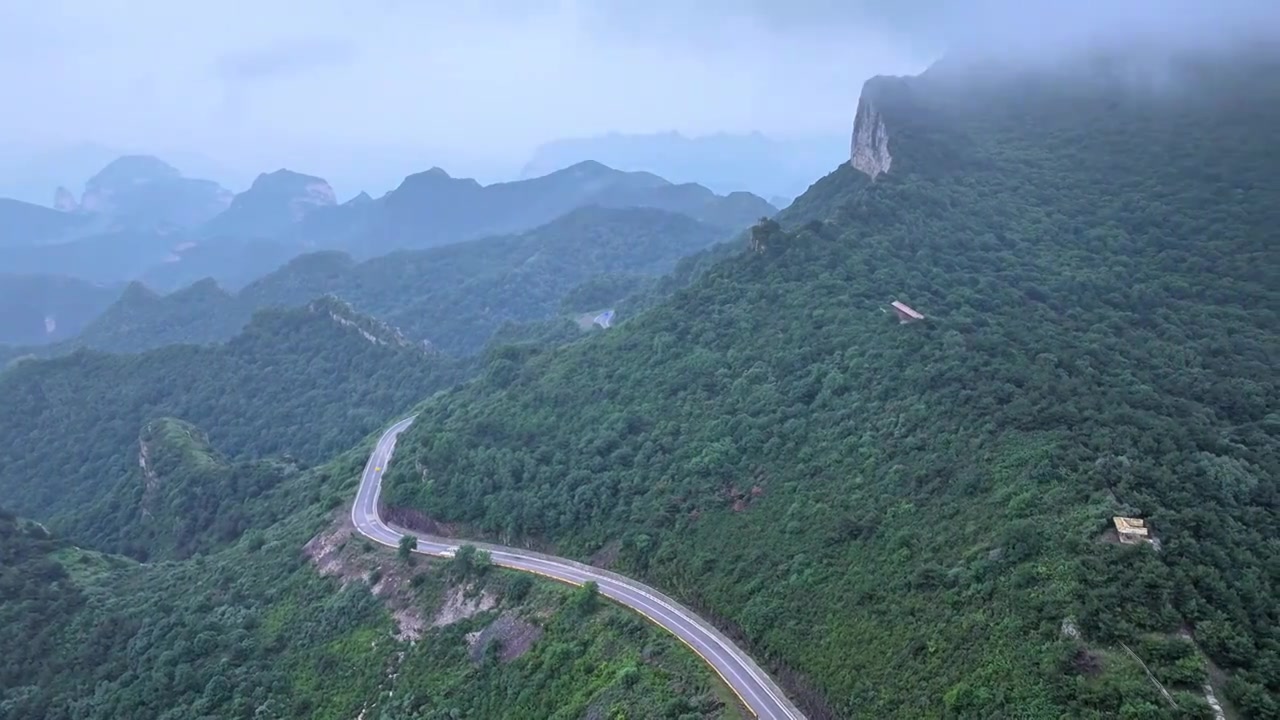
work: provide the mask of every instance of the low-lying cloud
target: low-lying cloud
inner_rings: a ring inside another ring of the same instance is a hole
[[[411,0],[225,0],[219,3],[174,3],[169,0],[9,0],[0,27],[0,84],[13,111],[0,115],[0,135],[22,143],[62,144],[89,141],[138,149],[194,149],[229,163],[325,173],[324,156],[408,157],[466,172],[480,166],[519,165],[535,145],[554,138],[618,132],[682,131],[689,134],[759,131],[778,136],[847,133],[862,82],[871,75],[918,73],[946,50],[995,52],[1017,63],[1120,41],[1167,48],[1229,46],[1244,35],[1276,37],[1280,4],[1270,0],[1088,0],[1049,2],[1021,0],[775,0],[493,0],[465,4]]]

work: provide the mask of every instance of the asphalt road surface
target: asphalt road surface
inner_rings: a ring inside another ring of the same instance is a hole
[[[540,575],[575,585],[593,581],[597,583],[600,594],[635,611],[679,638],[712,667],[758,718],[800,720],[805,717],[787,698],[781,689],[752,659],[712,626],[670,598],[651,588],[621,575],[580,563],[528,551],[481,543],[466,542],[489,553],[493,564]],[[351,517],[355,529],[372,540],[390,547],[397,547],[401,537],[410,531],[391,527],[382,520],[378,511],[382,477],[394,451],[397,436],[413,422],[411,417],[395,424],[380,437],[364,469]],[[417,553],[451,558],[462,542],[412,532],[418,538]]]

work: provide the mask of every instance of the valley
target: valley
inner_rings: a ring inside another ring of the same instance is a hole
[[[1250,720],[1280,717],[1280,257],[1280,58],[1267,43],[1218,47],[1105,46],[1030,61],[1009,49],[945,53],[917,74],[872,76],[849,103],[849,147],[800,193],[797,178],[824,155],[800,143],[740,134],[574,134],[535,147],[523,178],[481,183],[425,164],[388,193],[342,199],[325,178],[285,168],[261,173],[239,193],[143,153],[120,155],[74,192],[59,187],[53,207],[0,201],[0,646],[0,716],[16,720],[101,718],[693,720],[900,718]],[[786,196],[776,204],[734,186],[749,183]],[[709,173],[719,147],[745,153]]]

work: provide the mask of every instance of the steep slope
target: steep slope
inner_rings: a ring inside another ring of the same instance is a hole
[[[63,340],[75,335],[119,297],[121,290],[119,286],[94,284],[67,277],[32,275],[0,274],[0,343],[17,345],[42,344]]]
[[[99,521],[99,502],[120,492],[120,485],[137,485],[138,431],[149,421],[170,415],[204,428],[213,443],[234,458],[250,458],[287,453],[304,463],[314,463],[349,445],[380,424],[384,418],[457,381],[463,369],[446,358],[431,354],[335,300],[322,298],[301,309],[262,311],[242,332],[222,346],[175,345],[135,355],[108,355],[84,350],[56,360],[25,360],[0,375],[0,490],[11,508],[104,547],[145,557],[149,550],[141,537],[113,543],[114,533]]]
[[[295,475],[279,488],[298,495],[289,519],[249,534],[235,546],[191,561],[141,564],[80,549],[0,509],[0,641],[7,650],[0,659],[0,705],[10,720],[225,717],[234,718],[476,717],[518,720],[534,717],[607,717],[648,707],[643,717],[682,717],[684,712],[715,720],[743,719],[709,671],[677,642],[621,610],[554,583],[506,573],[477,562],[467,566],[396,558],[394,551],[363,544],[346,530],[332,527],[318,497],[341,491],[359,465],[345,462]]]
[[[1120,63],[1022,72],[940,65],[919,78],[879,78],[867,83],[860,103],[851,162],[816,184],[779,219],[754,229],[752,251],[711,268],[689,288],[612,333],[550,353],[502,354],[478,380],[429,402],[402,443],[385,500],[470,532],[607,559],[715,616],[777,668],[814,717],[1178,717],[1120,643],[1142,657],[1190,717],[1207,713],[1196,647],[1175,635],[1181,628],[1230,675],[1217,689],[1246,717],[1274,717],[1280,682],[1280,615],[1276,510],[1280,447],[1274,358],[1280,357],[1280,263],[1273,229],[1280,226],[1280,85],[1275,64],[1217,60],[1168,65],[1163,86],[1144,84],[1143,68]],[[1162,547],[1114,545],[1113,515],[1146,518]],[[924,313],[925,321],[900,325],[887,305],[897,298]]]
[[[562,298],[577,285],[598,274],[623,272],[652,277],[669,271],[680,258],[700,250],[725,237],[727,232],[678,214],[644,208],[609,209],[589,206],[572,212],[547,225],[520,235],[491,238],[424,250],[399,252],[357,264],[343,253],[325,252],[300,256],[281,269],[246,286],[235,297],[225,294],[209,280],[164,297],[148,293],[122,299],[69,344],[118,351],[155,347],[177,341],[214,342],[233,335],[258,308],[299,306],[325,293],[336,294],[360,310],[396,326],[414,340],[428,339],[436,348],[452,353],[477,352],[502,323],[539,321],[557,315]],[[620,299],[626,292],[607,297],[610,302]]]

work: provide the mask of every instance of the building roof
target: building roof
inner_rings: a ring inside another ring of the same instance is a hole
[[[1149,531],[1143,519],[1115,516],[1113,521],[1118,532],[1125,534],[1147,536]]]
[[[915,320],[924,319],[924,316],[912,308],[899,301],[894,300],[891,304],[894,308],[904,313]]]

